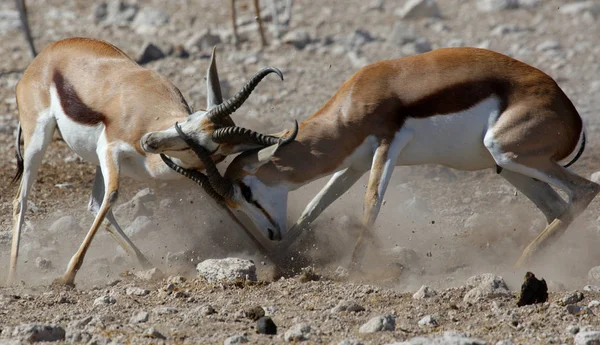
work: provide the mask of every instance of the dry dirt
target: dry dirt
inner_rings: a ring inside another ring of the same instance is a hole
[[[526,270],[512,268],[521,251],[546,226],[542,214],[521,194],[492,171],[461,172],[437,166],[397,167],[376,225],[376,232],[387,248],[402,247],[413,249],[416,257],[398,278],[337,280],[332,272],[339,266],[346,266],[356,233],[354,225],[359,221],[366,176],[318,218],[312,231],[287,254],[289,260],[314,265],[316,272],[325,276],[319,281],[302,282],[298,276],[272,282],[273,265],[258,254],[243,234],[208,203],[201,190],[187,182],[165,183],[124,179],[119,202],[126,202],[142,188],[151,187],[158,199],[145,205],[152,212],[149,232],[135,236],[134,241],[156,266],[170,274],[177,274],[164,265],[167,253],[193,249],[197,260],[230,256],[252,258],[258,264],[260,284],[209,284],[189,273],[188,280],[175,286],[187,296],[180,299],[167,289],[168,281],[139,281],[128,273],[140,269],[121,252],[105,231],[99,233],[77,278],[75,291],[53,288],[48,285],[62,273],[93,220],[86,207],[95,168],[75,156],[58,137],[47,152],[30,200],[36,205],[28,211],[19,287],[0,286],[0,342],[9,339],[13,327],[23,323],[53,323],[64,327],[91,314],[95,343],[154,343],[164,341],[143,336],[145,330],[153,326],[166,336],[166,343],[221,343],[229,336],[248,332],[251,343],[283,343],[282,336],[255,335],[255,322],[244,317],[242,311],[256,304],[268,309],[281,334],[295,324],[308,321],[314,328],[308,343],[335,343],[345,339],[359,339],[366,344],[381,344],[453,330],[493,343],[510,338],[515,344],[573,343],[573,335],[565,329],[571,324],[600,331],[600,321],[593,315],[573,316],[555,302],[567,292],[588,285],[588,270],[599,263],[600,227],[596,219],[600,205],[598,197],[560,240],[526,268],[549,281],[551,303],[516,309],[516,297]],[[218,61],[220,76],[235,90],[251,74],[262,66],[273,65],[284,71],[285,82],[268,77],[235,116],[236,124],[266,131],[278,131],[313,114],[357,68],[344,51],[356,29],[366,30],[376,39],[361,46],[358,55],[370,62],[404,56],[408,51],[388,40],[399,17],[392,13],[405,2],[383,0],[383,10],[366,10],[364,0],[304,1],[294,5],[290,30],[306,30],[314,41],[302,50],[288,44],[273,44],[262,50],[256,32],[249,29],[239,50],[227,41],[220,44]],[[477,12],[474,0],[438,0],[443,19],[404,20],[405,28],[428,40],[434,48],[455,45],[484,46],[510,55],[538,67],[554,77],[578,109],[586,124],[588,139],[587,149],[571,170],[587,177],[600,168],[597,157],[600,152],[600,36],[600,20],[589,14],[565,15],[558,10],[567,1],[543,0],[540,6],[489,13]],[[230,30],[229,9],[225,1],[191,0],[174,1],[138,0],[139,7],[154,7],[169,15],[169,22],[147,37],[128,26],[95,24],[91,2],[79,0],[29,1],[30,22],[39,49],[53,41],[75,35],[104,39],[135,57],[146,40],[164,47],[184,44],[188,38],[208,27],[219,34]],[[0,97],[0,213],[0,278],[8,273],[12,202],[17,187],[9,183],[15,171],[14,136],[17,120],[14,86],[31,59],[19,29],[0,31],[0,72]],[[193,52],[189,58],[170,56],[147,65],[171,78],[194,108],[204,107],[204,72],[208,63],[207,51]],[[474,304],[462,302],[466,277],[485,272],[503,275],[515,298],[486,299]],[[375,315],[395,314],[397,330],[364,335],[358,332],[359,326]],[[320,180],[290,194],[290,224],[326,180]],[[59,216],[75,216],[83,230],[49,234],[46,230]],[[328,311],[341,299],[353,299],[366,308],[366,312],[333,314]],[[410,296],[424,283],[441,292],[435,299],[415,301]],[[130,317],[140,309],[151,313],[148,323],[129,324]],[[429,314],[437,316],[438,327],[418,327],[416,321]],[[129,285],[150,289],[150,295],[139,297],[124,294]],[[116,295],[115,305],[93,306],[94,299],[103,295]],[[54,268],[43,272],[34,264],[37,256],[51,260]],[[384,272],[390,263],[406,260],[392,255],[374,270]],[[152,311],[158,307],[177,307],[176,314],[160,315]],[[248,1],[239,1],[239,14],[251,19]],[[538,46],[548,40],[557,40],[561,46],[547,50]],[[198,308],[213,305],[217,314],[202,316]],[[496,35],[493,28],[503,24],[513,32]],[[600,297],[600,293],[587,293],[583,304]],[[1,3],[0,10],[12,10],[12,2]],[[122,225],[127,227],[132,219],[123,218]]]

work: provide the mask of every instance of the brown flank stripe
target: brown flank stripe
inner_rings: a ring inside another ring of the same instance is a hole
[[[71,85],[58,70],[56,70],[53,77],[53,81],[58,92],[62,108],[66,115],[74,121],[80,124],[92,126],[105,121],[105,115],[90,108],[81,100],[72,84]]]

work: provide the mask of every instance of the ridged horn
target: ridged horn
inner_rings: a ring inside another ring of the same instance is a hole
[[[204,165],[206,170],[206,175],[211,186],[222,198],[226,200],[231,198],[233,194],[233,186],[230,181],[221,176],[214,162],[210,156],[210,152],[200,145],[199,145],[190,137],[182,131],[178,123],[176,123],[175,128],[178,134],[194,152],[200,159]]]
[[[176,172],[190,179],[195,182],[202,187],[209,196],[219,203],[224,203],[223,199],[212,187],[207,176],[197,170],[187,169],[179,166],[166,156],[163,154],[159,154],[164,163],[170,168]]]
[[[282,139],[282,138],[270,135],[266,135],[252,130],[241,127],[230,127],[220,128],[214,131],[212,135],[212,140],[216,143],[239,144],[253,143],[262,146],[269,146],[277,144],[284,145],[294,140],[297,134],[298,128],[298,124],[296,120],[295,125],[295,130],[288,138]]]
[[[223,103],[220,104],[209,110],[207,117],[213,122],[218,123],[223,118],[230,115],[242,105],[262,79],[271,73],[276,73],[283,81],[283,75],[281,71],[274,67],[267,67],[262,69],[254,75],[238,93]]]

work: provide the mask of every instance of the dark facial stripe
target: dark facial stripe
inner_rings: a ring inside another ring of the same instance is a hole
[[[63,110],[67,116],[75,122],[80,124],[92,126],[105,121],[105,115],[92,109],[85,104],[83,102],[78,95],[73,85],[69,83],[59,71],[54,71],[53,81],[58,93]]]

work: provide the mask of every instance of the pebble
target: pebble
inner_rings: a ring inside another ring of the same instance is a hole
[[[584,331],[576,334],[574,338],[574,344],[577,345],[595,345],[600,344],[600,331]]]
[[[304,341],[310,339],[311,327],[308,323],[300,323],[292,326],[289,330],[284,333],[284,340],[290,342]]]
[[[450,331],[445,331],[442,337],[433,337],[429,338],[425,337],[418,337],[412,338],[404,342],[399,342],[388,344],[389,345],[486,345],[487,342],[477,339],[470,338],[465,335]]]
[[[413,294],[412,298],[416,300],[419,300],[432,297],[437,295],[437,292],[428,286],[424,285],[414,294]]]
[[[226,258],[224,259],[209,259],[199,263],[196,267],[198,274],[209,282],[214,282],[222,280],[233,280],[240,279],[252,281],[257,281],[255,262],[248,260],[236,258]]]
[[[143,311],[139,311],[134,314],[133,315],[130,320],[130,323],[134,324],[147,322],[149,318],[149,314],[147,312]]]
[[[251,320],[256,321],[262,317],[265,316],[265,310],[260,306],[256,306],[248,309],[244,311],[245,316]]]
[[[301,50],[305,48],[312,40],[312,39],[309,33],[306,29],[297,29],[292,31],[287,32],[282,38],[282,42],[284,43],[293,45],[296,49]]]
[[[432,327],[436,327],[439,325],[437,321],[434,317],[430,315],[426,315],[426,316],[422,318],[418,321],[418,325],[422,327],[426,327],[427,326]]]
[[[261,334],[273,335],[277,334],[277,327],[273,321],[270,317],[264,316],[266,317],[261,317],[257,322],[257,332]]]
[[[434,17],[438,18],[441,17],[441,13],[437,4],[435,0],[409,0],[404,3],[404,6],[395,10],[394,14],[404,19],[410,19],[430,17]]]
[[[21,339],[28,342],[47,342],[65,340],[65,330],[61,327],[56,325],[48,324],[21,324],[13,329],[12,337]]]
[[[588,280],[592,283],[600,283],[600,266],[596,266],[589,270],[588,275]]]
[[[567,333],[575,335],[576,334],[580,331],[580,329],[579,325],[568,325],[566,329]]]
[[[165,58],[166,55],[161,48],[154,44],[150,42],[146,42],[142,47],[139,52],[137,56],[136,62],[141,65],[147,64],[147,63]]]
[[[383,315],[381,316],[377,316],[372,318],[364,324],[359,328],[359,333],[372,333],[384,331],[395,331],[395,317],[392,315]]]
[[[216,313],[216,311],[213,307],[209,305],[206,305],[199,308],[199,312],[202,316],[206,316],[211,315]]]
[[[592,309],[597,307],[600,306],[600,301],[598,300],[593,300],[589,302],[588,307]]]
[[[431,44],[426,38],[420,37],[413,42],[408,43],[403,46],[402,49],[403,54],[408,55],[414,55],[423,53],[431,51],[433,48]]]
[[[536,46],[536,51],[541,52],[548,51],[557,50],[561,48],[561,45],[559,41],[555,40],[546,40]]]
[[[476,5],[477,9],[481,12],[488,12],[486,13],[499,12],[508,9],[513,9],[519,7],[519,3],[518,0],[477,0]]]
[[[146,337],[154,339],[161,339],[165,340],[166,338],[164,335],[155,328],[153,327],[151,327],[144,332],[144,337]]]
[[[349,312],[358,312],[363,311],[366,309],[365,308],[353,301],[343,300],[336,305],[336,306],[332,308],[330,312],[332,313]]]
[[[363,345],[365,344],[361,341],[357,339],[346,339],[341,341],[336,345]]]
[[[467,281],[467,286],[474,287],[464,295],[463,301],[473,303],[475,303],[485,298],[508,297],[512,296],[511,292],[508,288],[503,278],[499,276],[496,276],[490,273],[470,277]]]
[[[144,296],[148,295],[150,291],[149,290],[137,287],[129,287],[126,289],[126,293],[127,295],[140,296]]]
[[[225,339],[224,344],[225,345],[242,344],[249,343],[249,340],[247,336],[243,334],[239,334],[241,335],[237,335],[231,336]]]
[[[570,304],[566,306],[567,313],[578,316],[587,314],[594,315],[594,314],[589,307],[585,306],[579,306],[574,304]]]
[[[561,298],[560,303],[563,305],[568,305],[577,303],[580,301],[584,299],[584,294],[580,292],[575,291],[566,295]]]
[[[144,281],[153,281],[158,280],[163,278],[163,274],[156,268],[152,268],[152,269],[141,271],[135,272],[134,275],[138,278]]]
[[[180,311],[176,308],[172,307],[168,307],[164,306],[166,307],[157,307],[153,309],[153,313],[157,315],[166,315],[175,314],[179,312]]]
[[[109,295],[105,295],[99,297],[94,300],[93,305],[96,306],[108,305],[115,304],[116,302],[116,300],[114,296]]]
[[[131,26],[138,34],[143,35],[155,35],[160,27],[166,24],[169,20],[169,16],[165,13],[157,9],[149,7],[142,7],[138,12],[135,17],[131,25]]]

